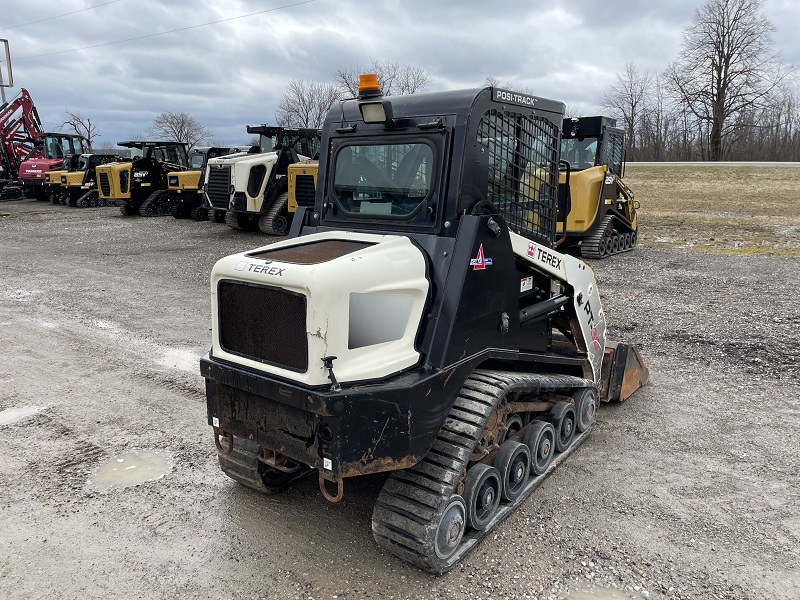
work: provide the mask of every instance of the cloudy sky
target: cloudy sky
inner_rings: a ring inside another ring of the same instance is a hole
[[[487,76],[562,102],[579,112],[597,112],[601,97],[630,59],[642,70],[661,71],[677,54],[682,32],[703,0],[555,0],[449,0],[227,0],[223,2],[181,2],[177,0],[47,0],[0,0],[0,36],[10,42],[15,88],[5,90],[9,99],[22,86],[30,91],[46,130],[56,129],[66,118],[66,108],[98,124],[98,144],[128,139],[131,134],[145,132],[158,112],[187,112],[213,132],[217,143],[246,144],[245,124],[275,123],[275,109],[290,79],[332,81],[335,69],[368,65],[372,60],[391,61],[423,68],[433,80],[429,91],[482,86]],[[800,66],[800,3],[796,0],[765,0],[764,11],[777,28],[773,38],[785,61]]]

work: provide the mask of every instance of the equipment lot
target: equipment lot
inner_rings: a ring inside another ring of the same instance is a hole
[[[800,399],[800,316],[796,280],[800,265],[797,174],[757,170],[742,178],[696,170],[663,175],[639,166],[629,169],[630,184],[642,202],[640,247],[632,252],[593,262],[613,338],[638,345],[651,371],[651,382],[624,405],[601,407],[598,426],[585,444],[535,494],[455,569],[443,577],[428,576],[377,549],[370,532],[370,513],[382,478],[353,480],[341,505],[326,504],[313,477],[279,496],[263,497],[228,480],[218,468],[197,361],[210,345],[208,276],[216,259],[267,243],[274,238],[240,232],[212,222],[122,217],[115,208],[74,209],[29,201],[0,203],[0,265],[0,410],[30,407],[37,414],[0,426],[0,517],[4,526],[0,587],[1,597],[282,598],[797,598],[800,594]],[[120,456],[150,452],[166,459],[165,476],[134,487],[99,489],[97,469]],[[721,192],[724,184],[735,190],[721,208],[697,189]]]

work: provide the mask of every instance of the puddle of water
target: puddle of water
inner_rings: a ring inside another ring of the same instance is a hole
[[[187,349],[173,349],[165,351],[161,359],[158,361],[160,365],[171,368],[175,368],[194,373],[199,373],[199,363],[201,354],[195,350]]]
[[[47,407],[35,406],[24,406],[22,407],[15,407],[0,411],[0,426],[2,426],[14,423],[28,417],[35,415],[44,410]]]
[[[133,453],[118,455],[97,469],[90,482],[91,487],[99,491],[106,491],[116,488],[121,488],[135,486],[150,481],[154,481],[162,478],[172,469],[171,460],[166,452],[151,452]]]

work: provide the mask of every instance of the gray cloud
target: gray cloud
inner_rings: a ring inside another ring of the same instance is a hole
[[[661,71],[676,55],[684,29],[701,0],[674,0],[667,2],[565,0],[561,2],[464,0],[456,3],[417,0],[369,2],[353,0],[322,0],[239,19],[156,36],[152,35],[291,4],[293,0],[237,0],[220,3],[179,3],[162,0],[120,1],[59,19],[0,30],[0,36],[10,39],[16,86],[29,89],[47,129],[63,123],[67,107],[97,121],[103,142],[125,140],[130,132],[144,132],[156,114],[165,111],[187,111],[227,143],[246,143],[245,125],[274,121],[275,108],[290,78],[331,81],[336,68],[368,65],[374,58],[422,67],[433,79],[432,90],[481,86],[487,76],[565,103],[579,111],[596,112],[603,93],[630,59],[642,70]],[[800,63],[800,47],[793,38],[800,25],[800,8],[794,0],[767,0],[765,10],[776,26],[775,41],[788,63]],[[16,3],[13,11],[3,10],[5,28],[101,2],[74,2],[71,8],[56,4]],[[70,52],[63,51],[132,38],[140,39]]]

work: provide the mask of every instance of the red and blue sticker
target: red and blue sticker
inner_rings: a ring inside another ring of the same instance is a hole
[[[480,244],[477,257],[470,260],[470,264],[473,268],[473,270],[484,270],[487,266],[491,266],[493,262],[492,258],[485,257],[483,248],[482,244]]]

